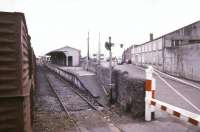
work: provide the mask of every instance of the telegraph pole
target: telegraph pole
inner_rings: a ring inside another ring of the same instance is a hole
[[[100,37],[100,33],[99,31],[99,35],[98,48],[98,63],[100,66],[101,58],[101,50]]]
[[[90,59],[89,52],[89,32],[88,32],[87,45],[87,49],[88,53],[87,51],[87,55],[88,61]]]
[[[87,45],[87,71],[88,69],[90,56],[89,58],[89,32],[88,32]]]

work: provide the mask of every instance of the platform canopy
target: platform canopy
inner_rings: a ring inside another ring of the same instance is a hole
[[[51,51],[45,55],[49,55],[50,57],[51,63],[64,66],[75,66],[79,65],[80,57],[80,50],[67,46]]]

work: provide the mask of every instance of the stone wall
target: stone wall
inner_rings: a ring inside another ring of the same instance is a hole
[[[144,100],[145,96],[144,86],[145,88],[145,79],[134,78],[130,78],[128,74],[128,72],[123,72],[119,70],[113,70],[112,75],[112,83],[114,84],[112,88],[112,90],[110,90],[109,83],[109,69],[105,67],[103,67],[99,65],[91,64],[88,69],[91,70],[92,70],[96,69],[95,73],[97,74],[97,79],[100,85],[106,89],[106,90],[109,94],[109,96],[112,102],[113,103],[117,104],[123,112],[131,112],[132,116],[135,118],[143,118],[144,116],[145,104]],[[85,65],[81,65],[84,67],[85,67]],[[93,69],[92,67],[93,65]]]
[[[129,76],[127,72],[122,72],[118,70],[114,70],[113,73],[113,83],[115,84],[114,89],[114,90],[112,93],[112,97],[116,103],[120,105],[121,110],[127,112],[131,112],[133,117],[142,117],[144,116],[145,104],[144,100],[145,96],[144,88],[145,86],[145,81],[144,79],[132,78]]]
[[[99,84],[101,84],[101,86],[102,86],[107,90],[105,91],[109,91],[109,85],[108,85],[110,82],[110,76],[109,69],[101,66],[99,64],[96,69],[96,73]]]

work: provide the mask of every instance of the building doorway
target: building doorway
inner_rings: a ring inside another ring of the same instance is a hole
[[[68,56],[68,66],[72,66],[73,62],[73,57],[72,56]]]

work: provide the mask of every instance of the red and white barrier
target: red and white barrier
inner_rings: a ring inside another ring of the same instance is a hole
[[[168,113],[171,115],[172,115],[180,119],[196,126],[200,126],[200,115],[196,114],[180,108],[176,107],[166,103],[160,101],[155,99],[149,98],[151,99],[148,99],[146,100],[148,104],[150,104],[152,106],[156,109],[167,112]]]
[[[164,111],[191,124],[196,126],[200,127],[200,115],[193,113],[188,111],[171,105],[161,101],[155,99],[155,95],[156,89],[155,80],[152,76],[153,72],[153,68],[151,66],[147,66],[149,67],[145,70],[146,74],[146,78],[145,93],[145,120],[147,121],[151,121],[152,119],[152,112],[155,112],[156,108],[158,110]]]
[[[155,91],[156,93],[155,84],[155,80],[152,75],[153,71],[153,68],[151,66],[147,66],[149,67],[145,70],[146,76],[145,92],[145,101],[148,102],[146,101],[150,98],[155,98]],[[145,120],[147,121],[151,121],[153,115],[154,116],[155,114],[155,110],[150,104],[146,103],[145,104]]]

